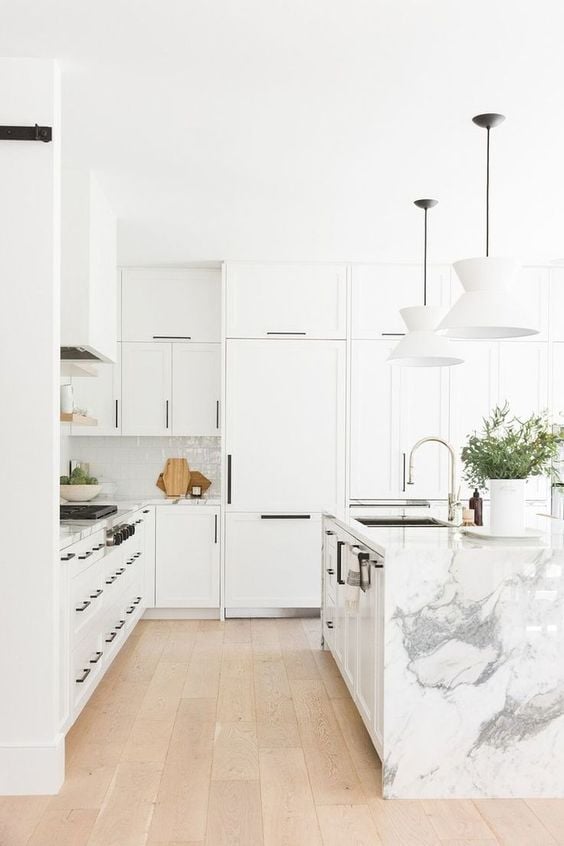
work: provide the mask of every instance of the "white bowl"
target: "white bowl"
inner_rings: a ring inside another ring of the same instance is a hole
[[[74,502],[85,502],[93,499],[100,493],[102,485],[95,484],[93,485],[60,485],[60,496],[67,501]]]

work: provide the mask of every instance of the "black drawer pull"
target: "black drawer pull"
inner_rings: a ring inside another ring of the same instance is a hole
[[[267,330],[266,335],[295,335],[306,336],[307,334],[306,332],[302,331],[268,331]]]
[[[297,520],[302,519],[307,520],[311,519],[311,515],[299,514],[261,514],[260,517],[261,520],[277,520],[288,519]]]
[[[137,605],[141,602],[142,598],[143,597],[138,596],[133,602],[133,605]]]
[[[126,614],[131,614],[135,611],[135,607],[133,604],[130,608],[126,609]]]
[[[327,568],[326,572],[331,575],[333,575],[335,572],[333,568]]]
[[[126,620],[120,620],[118,624],[115,625],[115,629],[118,630],[119,630],[124,627],[125,621]]]
[[[99,544],[93,548],[93,551],[98,551],[105,547],[105,544],[101,543],[102,544]]]
[[[232,498],[232,455],[228,453],[227,458],[227,504],[231,504]]]
[[[141,552],[137,552],[134,556],[135,558],[139,558],[140,557],[142,553]]]
[[[144,511],[141,513],[146,514],[150,513],[150,510],[148,509],[144,510],[142,510]]]
[[[90,660],[90,664],[94,664],[98,663],[101,658],[103,654],[103,652],[98,650],[95,654],[95,658],[91,659]]]
[[[105,584],[109,585],[114,583],[116,581],[117,577],[118,576],[114,574],[114,575],[109,578],[109,579],[105,581]]]
[[[345,545],[345,541],[337,541],[337,583],[340,585],[344,585],[345,583],[344,579],[342,579],[342,549]]]
[[[79,606],[74,609],[78,612],[80,612],[85,611],[91,604],[91,600],[84,600],[82,606]]]
[[[185,336],[165,335],[154,335],[152,336],[154,340],[162,339],[179,340],[191,340],[191,336]]]
[[[75,557],[77,555],[74,553],[69,553],[59,559],[62,561],[68,561]]]
[[[90,595],[91,600],[92,599],[96,599],[103,593],[103,589],[101,588],[99,588],[95,593]]]
[[[117,637],[117,633],[116,631],[112,631],[105,639],[106,644],[107,643],[111,643]]]
[[[383,569],[385,564],[374,561],[373,561],[371,562],[375,569]]]
[[[75,679],[76,684],[77,683],[83,683],[91,672],[91,668],[85,668],[81,677]]]
[[[332,536],[336,533],[335,532],[330,530],[326,530],[325,533],[328,536]]]
[[[334,625],[332,621],[326,621],[326,626],[331,629],[333,629]]]
[[[143,522],[143,521],[141,518],[137,520],[135,522],[136,526],[137,525]]]
[[[81,555],[78,556],[80,560],[83,560],[89,557],[89,556],[93,554],[93,550],[90,550]]]
[[[124,573],[125,572],[125,568],[121,568],[116,571],[116,576],[118,576]]]

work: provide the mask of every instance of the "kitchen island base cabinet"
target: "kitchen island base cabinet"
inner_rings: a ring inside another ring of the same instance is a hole
[[[193,507],[179,505],[156,507],[156,589],[155,604],[157,608],[219,608],[219,532],[219,508],[204,505]]]
[[[320,557],[321,551],[321,516],[317,514],[290,513],[229,513],[226,517],[225,605],[228,616],[249,615],[262,616],[278,609],[319,608],[321,603]]]

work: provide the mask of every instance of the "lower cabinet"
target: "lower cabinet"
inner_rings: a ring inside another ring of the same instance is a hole
[[[228,613],[238,609],[320,608],[321,602],[321,516],[317,514],[289,513],[241,513],[231,512],[226,515],[225,540],[225,606]]]
[[[156,507],[156,524],[155,605],[159,608],[219,608],[220,538],[220,511],[218,507],[208,506],[169,505]]]

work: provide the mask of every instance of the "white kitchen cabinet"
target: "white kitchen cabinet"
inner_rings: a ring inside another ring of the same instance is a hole
[[[346,640],[346,566],[347,544],[336,531],[336,585],[335,600],[334,623],[334,645],[333,654],[338,665],[344,675],[345,654]]]
[[[336,341],[229,340],[227,346],[226,405],[227,498],[229,511],[333,511],[343,507],[344,479],[345,343]]]
[[[564,267],[554,267],[549,270],[550,330],[550,338],[554,341],[564,341]]]
[[[398,495],[400,481],[398,457],[399,453],[399,407],[395,400],[399,387],[399,369],[388,363],[387,359],[396,342],[384,341],[352,341],[351,392],[350,495],[352,499],[392,498]]]
[[[317,514],[302,514],[298,512],[281,513],[227,513],[226,518],[225,538],[226,546],[225,577],[225,604],[227,611],[241,609],[320,608],[321,602],[320,554],[321,550],[321,516]]]
[[[170,341],[219,342],[221,330],[221,273],[219,269],[200,268],[172,269],[123,269],[122,274],[122,340],[128,342]]]
[[[218,608],[219,601],[219,509],[211,506],[169,506],[156,507],[156,592],[155,605],[159,608],[171,607],[178,608]]]
[[[564,343],[557,342],[552,345],[552,376],[551,399],[551,405],[553,421],[560,425],[564,425]]]
[[[122,435],[170,435],[172,422],[171,412],[172,380],[170,343],[122,343]]]
[[[226,335],[230,338],[301,337],[309,339],[344,339],[346,335],[346,266],[336,264],[278,264],[256,263],[228,263],[226,270]]]
[[[518,298],[530,322],[528,325],[539,330],[538,334],[522,337],[516,343],[547,341],[549,330],[549,303],[550,273],[547,267],[522,267],[517,275],[511,293]]]
[[[468,342],[454,341],[453,345],[459,350],[464,363],[451,369],[450,410],[450,441],[455,449],[457,455],[461,489],[461,499],[466,500],[472,495],[474,488],[462,479],[461,451],[471,433],[481,430],[484,417],[488,417],[498,400],[499,390],[499,344],[495,342],[480,341]]]
[[[352,265],[352,339],[376,339],[405,334],[406,328],[399,312],[401,308],[423,304],[423,266],[419,265]],[[450,300],[450,266],[437,266],[428,267],[427,294],[427,304],[448,307]]]
[[[172,433],[176,436],[208,436],[219,435],[220,418],[219,405],[221,386],[221,344],[172,344]]]
[[[355,689],[358,708],[366,723],[373,726],[376,733],[382,738],[382,715],[383,692],[382,688],[383,668],[382,662],[383,645],[384,594],[382,561],[371,553],[369,570],[370,578],[370,587],[366,592],[360,591],[357,616],[358,636],[358,659]]]
[[[97,426],[93,427],[75,425],[71,425],[70,434],[84,436],[113,436],[121,434],[121,344],[117,343],[117,364],[103,363],[96,364],[97,376],[84,378],[74,376],[72,380],[75,408],[85,409],[88,416],[94,417],[97,421]]]

